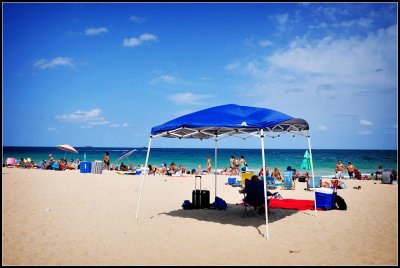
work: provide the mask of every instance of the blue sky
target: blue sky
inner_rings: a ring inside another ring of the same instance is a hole
[[[58,144],[128,147],[147,146],[151,128],[184,114],[219,105],[232,103],[273,109],[308,121],[310,125],[312,147],[323,149],[397,149],[398,125],[398,46],[397,3],[319,3],[315,4],[253,3],[208,4],[200,3],[117,3],[66,3],[62,4],[35,3],[3,3],[3,144],[7,146],[54,146]],[[278,139],[266,139],[266,148],[307,148],[305,138],[288,136]],[[213,141],[186,141],[160,138],[153,141],[154,147],[214,147]],[[249,139],[245,142],[235,138],[222,140],[220,146],[226,148],[259,148],[261,141]]]

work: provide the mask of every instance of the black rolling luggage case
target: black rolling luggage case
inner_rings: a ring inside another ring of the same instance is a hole
[[[201,190],[201,180],[201,176],[195,176],[195,188],[192,192],[192,202],[195,209],[204,208],[209,208],[210,202],[210,192],[207,190]],[[200,180],[200,189],[196,189],[197,185],[197,178],[199,178]]]

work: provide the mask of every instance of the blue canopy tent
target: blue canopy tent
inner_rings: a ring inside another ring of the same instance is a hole
[[[265,168],[264,141],[264,136],[276,137],[286,133],[305,136],[307,137],[310,154],[312,177],[314,181],[314,174],[312,162],[311,146],[309,132],[309,124],[304,120],[299,118],[295,118],[280,112],[270,109],[237,105],[233,104],[227,104],[206,109],[179,117],[163,124],[152,128],[148,148],[145,165],[147,168],[151,147],[152,138],[160,137],[186,139],[215,139],[215,171],[217,168],[217,141],[227,137],[239,137],[245,139],[252,137],[259,137],[261,141],[262,165]],[[136,219],[138,219],[141,198],[146,172],[144,172],[142,179],[136,215]],[[268,226],[268,213],[266,207],[266,231],[264,236],[269,239]],[[214,172],[215,176],[215,197],[217,193],[217,172]],[[267,197],[265,183],[264,186],[265,200]],[[315,216],[316,214],[316,203],[315,206]],[[266,177],[264,168],[264,178]],[[269,135],[263,133],[270,133]],[[246,137],[241,136],[246,135]]]

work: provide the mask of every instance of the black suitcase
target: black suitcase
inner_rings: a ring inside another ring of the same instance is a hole
[[[200,199],[201,191],[199,190],[193,190],[192,193],[192,202],[193,206],[195,209],[199,209],[201,206]]]
[[[192,202],[195,209],[204,208],[209,208],[210,204],[210,192],[207,190],[201,190],[201,180],[201,176],[197,175],[198,176],[195,176],[195,190],[192,191]],[[197,178],[199,178],[200,180],[200,188],[196,190],[197,186]]]
[[[200,207],[203,208],[209,208],[210,204],[210,191],[208,190],[201,190]]]

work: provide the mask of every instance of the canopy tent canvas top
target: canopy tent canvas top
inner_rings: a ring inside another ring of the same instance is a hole
[[[227,104],[206,109],[179,117],[163,124],[152,128],[146,158],[145,166],[147,166],[151,148],[151,140],[156,137],[161,137],[185,139],[201,139],[199,140],[215,138],[215,170],[217,170],[217,142],[221,137],[225,137],[248,134],[251,137],[259,137],[261,141],[262,165],[265,168],[264,141],[264,133],[272,133],[278,136],[283,133],[291,133],[305,136],[307,137],[311,163],[312,178],[314,181],[314,176],[308,123],[303,119],[295,118],[283,113],[270,109],[256,107],[242,106],[231,104]],[[146,172],[143,174],[136,215],[136,219],[138,219],[141,198]],[[265,212],[266,222],[266,228],[265,237],[269,239],[268,226],[268,213],[266,208]],[[215,197],[217,190],[217,172],[214,172],[215,176]],[[264,191],[265,205],[267,201],[266,185],[264,183]],[[316,206],[314,197],[315,213],[316,217]],[[264,178],[267,177],[263,168]]]
[[[258,133],[262,129],[268,132],[291,132],[298,133],[310,129],[308,124],[304,119],[295,118],[280,112],[270,109],[236,105],[234,104],[230,104],[210,108],[182,116],[158,126],[152,128],[151,133],[152,136],[157,136],[173,138],[184,138],[205,139],[212,138],[217,136],[233,134]]]

